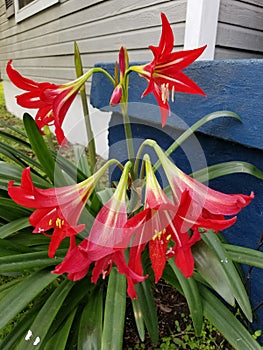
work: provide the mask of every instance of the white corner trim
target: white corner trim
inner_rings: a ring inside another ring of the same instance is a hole
[[[20,22],[25,19],[49,7],[59,2],[61,0],[36,0],[30,3],[24,7],[20,9],[19,10],[19,5],[18,0],[15,0],[15,15],[16,23]]]
[[[193,49],[207,44],[207,48],[199,59],[206,60],[214,59],[215,46],[216,42],[216,38],[218,23],[219,8],[220,4],[220,0],[187,0],[187,4],[186,23],[185,29],[184,48],[186,50]]]

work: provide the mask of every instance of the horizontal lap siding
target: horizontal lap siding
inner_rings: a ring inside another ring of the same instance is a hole
[[[172,26],[176,36],[176,45],[178,49],[183,47],[186,10],[186,0],[162,1],[144,0],[122,1],[116,0],[104,1],[64,0],[58,4],[16,25],[13,17],[8,20],[4,17],[2,6],[0,16],[0,56],[2,76],[5,76],[4,68],[8,59],[14,59],[14,66],[24,74],[33,79],[46,80],[55,82],[74,79],[73,59],[73,42],[77,40],[81,52],[85,70],[91,67],[97,62],[111,62],[117,60],[119,47],[123,45],[127,47],[131,61],[142,61],[152,59],[152,54],[148,48],[149,44],[158,45],[161,29],[160,11],[165,12]]]
[[[263,58],[263,4],[262,0],[246,0],[242,1],[234,0],[221,0],[220,5],[218,25],[216,44],[216,49],[215,58],[219,59],[224,58]]]

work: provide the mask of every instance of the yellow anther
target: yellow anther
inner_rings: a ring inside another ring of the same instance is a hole
[[[52,226],[53,222],[51,218],[49,221],[49,226]]]
[[[57,218],[56,221],[56,225],[58,228],[62,228],[62,227],[64,224],[64,220],[62,220],[59,218]]]
[[[155,232],[152,238],[153,241],[157,239],[157,237],[160,241],[162,235],[166,233],[166,229],[165,228],[161,231],[157,231],[156,228],[154,232]]]
[[[170,234],[168,235],[167,235],[166,239],[168,242],[171,238],[171,234]]]

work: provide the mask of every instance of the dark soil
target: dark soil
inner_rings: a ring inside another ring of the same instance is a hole
[[[157,309],[160,339],[164,337],[170,337],[178,332],[176,331],[175,322],[177,319],[183,332],[191,321],[191,320],[187,303],[184,297],[172,287],[163,282],[159,282],[156,286],[154,293],[154,296]],[[132,305],[130,300],[128,300],[127,304],[126,321],[125,319],[126,326],[124,336],[124,345],[123,350],[133,349],[137,345],[142,343],[138,335],[133,315]],[[213,333],[213,337],[217,345],[216,349],[229,350],[233,350],[233,348],[231,347],[220,333],[214,330]],[[154,347],[146,331],[145,341],[143,343],[145,347],[144,348],[148,350],[159,349],[159,347]],[[183,313],[186,317],[182,317]],[[188,320],[186,325],[186,319]],[[179,346],[177,349],[180,350]]]

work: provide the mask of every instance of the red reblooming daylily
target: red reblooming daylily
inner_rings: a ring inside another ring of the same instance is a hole
[[[53,233],[51,236],[51,240],[48,252],[49,257],[54,257],[56,251],[63,239],[70,236],[70,249],[75,248],[75,235],[84,229],[86,225],[78,224],[79,217],[82,211],[99,178],[104,173],[101,168],[101,174],[97,173],[81,183],[57,188],[40,189],[34,186],[30,173],[30,168],[26,168],[22,174],[21,186],[14,186],[14,181],[10,181],[8,185],[8,192],[11,198],[18,204],[30,208],[36,209],[31,215],[29,219],[30,224],[34,227],[33,233],[42,233],[48,235],[45,233],[53,228]]]
[[[61,264],[59,264],[53,272],[59,274],[68,273],[68,278],[75,281],[84,277],[88,272],[91,264],[94,263],[94,267],[92,273],[92,282],[96,283],[101,274],[104,279],[110,272],[113,264],[115,264],[120,274],[125,274],[128,282],[128,295],[132,298],[136,298],[136,292],[133,284],[143,281],[146,277],[135,273],[126,263],[124,252],[129,243],[130,239],[126,234],[124,227],[127,221],[127,215],[125,198],[126,194],[128,169],[126,168],[124,171],[116,190],[112,197],[101,209],[95,219],[89,236],[84,240],[67,255]]]
[[[79,90],[87,79],[83,76],[69,83],[57,85],[46,82],[36,82],[25,77],[24,77],[12,67],[12,60],[10,60],[7,65],[6,71],[11,81],[19,88],[26,91],[26,92],[16,97],[18,105],[19,105],[25,108],[38,109],[35,120],[40,130],[42,130],[45,125],[49,126],[54,125],[56,137],[60,145],[61,144],[65,144],[66,140],[62,129],[62,125],[66,114],[69,108],[76,96]]]
[[[159,44],[157,47],[153,46],[149,46],[154,56],[153,60],[149,63],[142,66],[133,66],[129,69],[138,73],[148,81],[148,86],[144,92],[142,97],[149,93],[153,92],[154,95],[161,109],[162,121],[162,125],[163,127],[166,123],[169,112],[169,98],[171,93],[171,100],[173,101],[175,91],[179,92],[205,95],[201,88],[186,75],[181,71],[198,58],[202,54],[206,47],[206,46],[191,50],[172,52],[174,45],[174,36],[170,25],[164,13],[161,14],[162,22],[162,32]]]

